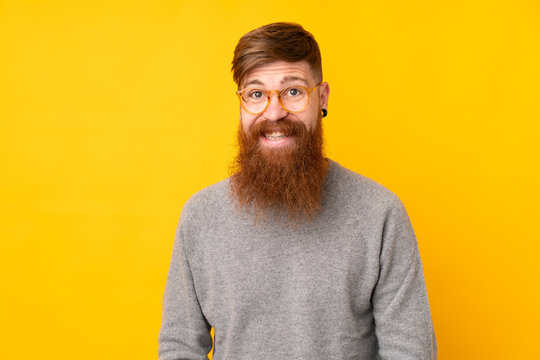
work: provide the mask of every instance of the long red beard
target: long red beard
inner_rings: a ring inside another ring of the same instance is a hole
[[[240,125],[238,133],[239,151],[232,168],[234,174],[231,179],[230,185],[233,197],[241,208],[247,210],[253,209],[256,218],[274,213],[285,213],[291,221],[298,222],[305,220],[309,221],[320,211],[323,193],[323,186],[328,166],[328,162],[324,155],[323,149],[322,122],[320,117],[313,131],[308,131],[302,122],[283,119],[276,122],[263,121],[254,125],[247,135]],[[294,137],[294,144],[281,148],[269,148],[260,145],[259,139],[264,133],[281,130],[285,135]]]

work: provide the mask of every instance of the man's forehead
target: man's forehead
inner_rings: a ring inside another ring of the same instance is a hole
[[[282,84],[290,82],[298,82],[303,83],[307,86],[311,86],[309,83],[313,81],[313,77],[311,73],[311,69],[308,63],[304,61],[300,62],[289,62],[279,61],[259,66],[247,73],[243,83],[243,87],[251,85],[265,85],[268,83],[277,83]]]

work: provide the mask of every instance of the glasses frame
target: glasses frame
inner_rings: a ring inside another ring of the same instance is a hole
[[[248,113],[252,115],[258,115],[264,113],[268,109],[271,99],[272,93],[276,93],[278,98],[279,103],[283,109],[289,113],[299,113],[304,111],[308,107],[311,93],[323,83],[322,81],[315,86],[311,88],[305,87],[307,86],[297,85],[289,86],[280,90],[264,90],[256,88],[247,88],[237,91],[236,93],[239,98],[242,108]],[[305,106],[302,110],[292,111],[288,110],[283,103],[281,97],[281,93],[286,90],[290,88],[296,88],[301,88],[307,92],[308,98]],[[244,101],[242,95],[245,91],[254,89],[260,91],[267,96],[267,103],[263,110],[259,112],[254,113],[248,110],[244,104]]]

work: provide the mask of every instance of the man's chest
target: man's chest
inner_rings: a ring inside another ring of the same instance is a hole
[[[307,318],[331,316],[351,316],[354,312],[363,313],[371,309],[370,297],[378,277],[380,242],[375,236],[356,226],[343,226],[339,228],[318,228],[311,231],[293,231],[289,229],[246,228],[245,232],[237,228],[212,229],[201,233],[190,263],[197,293],[203,310],[211,322],[226,322],[223,316],[233,314],[251,319],[305,315]]]

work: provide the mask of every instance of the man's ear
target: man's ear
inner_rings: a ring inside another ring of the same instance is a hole
[[[328,104],[329,94],[330,90],[329,85],[327,82],[323,82],[319,87],[320,98],[319,99],[320,107],[326,109],[328,108]]]

